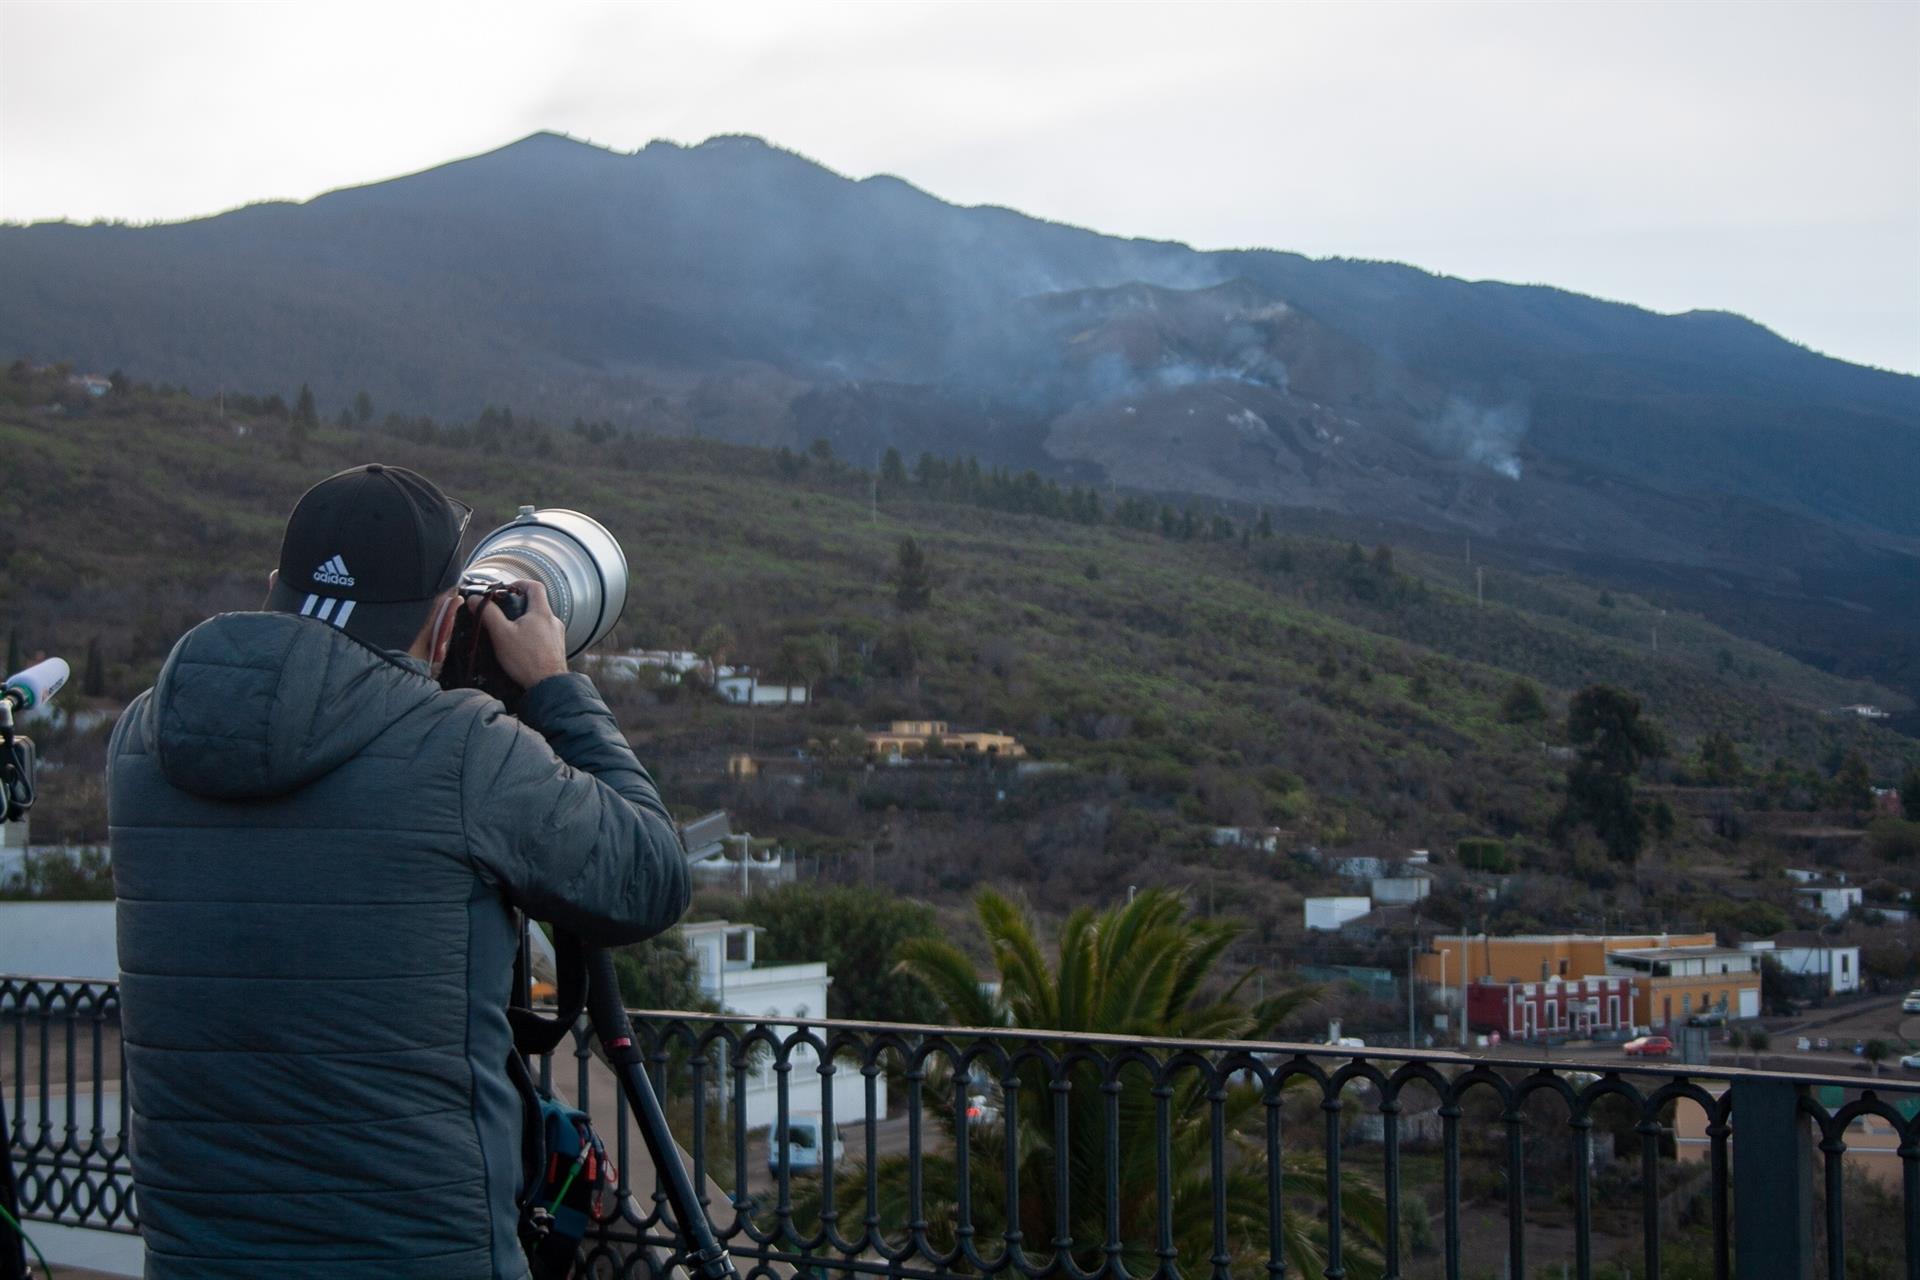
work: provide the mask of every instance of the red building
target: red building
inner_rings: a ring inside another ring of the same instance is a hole
[[[1592,977],[1566,980],[1552,979],[1541,982],[1476,982],[1467,987],[1468,1028],[1475,1033],[1497,1033],[1506,1039],[1529,1040],[1557,1036],[1584,1038],[1595,1033],[1623,1029],[1634,1025],[1643,1010],[1636,1010],[1633,980],[1627,977]]]

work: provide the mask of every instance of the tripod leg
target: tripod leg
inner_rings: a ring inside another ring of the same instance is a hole
[[[725,1247],[716,1238],[670,1130],[665,1113],[645,1071],[620,994],[611,953],[595,949],[587,954],[588,1012],[595,1031],[627,1097],[684,1242],[690,1270],[706,1280],[738,1280],[738,1274]]]
[[[15,1224],[19,1221],[19,1209],[11,1153],[11,1131],[8,1125],[4,1094],[0,1091],[0,1207]],[[5,1220],[0,1219],[0,1280],[22,1280],[27,1274],[24,1236]]]

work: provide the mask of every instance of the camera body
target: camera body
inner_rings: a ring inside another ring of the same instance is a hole
[[[527,606],[526,595],[511,584],[535,580],[543,585],[550,607],[563,624],[568,658],[575,657],[611,632],[625,608],[629,572],[624,551],[602,524],[576,511],[524,505],[514,520],[482,537],[463,569],[458,592],[469,602],[479,597],[492,602],[510,618],[521,617]],[[500,667],[480,623],[479,609],[459,609],[439,679],[444,689],[475,688],[499,699],[513,710],[522,691]]]
[[[527,607],[526,593],[506,585],[464,575],[459,590],[464,604],[456,613],[446,654],[440,673],[440,683],[445,690],[475,688],[503,702],[512,711],[524,690],[506,674],[494,654],[479,616],[480,608],[467,607],[477,598],[494,603],[509,619],[523,615]]]

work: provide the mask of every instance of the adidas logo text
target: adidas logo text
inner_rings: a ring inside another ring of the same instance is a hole
[[[344,563],[340,556],[335,555],[312,574],[313,581],[340,586],[355,586],[355,578],[350,576]]]

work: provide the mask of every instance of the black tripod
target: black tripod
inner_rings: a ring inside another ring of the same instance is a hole
[[[724,1245],[717,1240],[673,1137],[665,1113],[646,1073],[620,993],[611,953],[592,949],[586,953],[588,986],[587,1010],[592,1025],[632,1109],[681,1234],[686,1257],[693,1273],[708,1280],[737,1280],[737,1272]]]
[[[583,1006],[634,1115],[681,1238],[688,1270],[704,1280],[739,1280],[727,1249],[718,1241],[672,1135],[665,1113],[644,1067],[621,996],[611,953],[586,947],[569,936],[554,936],[559,1018],[534,1018],[526,1008],[510,1009],[518,1044],[551,1049],[575,1023]],[[515,1001],[526,999],[529,963],[526,933],[522,932],[522,960],[516,975]]]
[[[0,1218],[0,1280],[21,1280],[28,1275],[26,1260],[24,1235],[13,1224],[19,1223],[19,1209],[10,1148],[12,1134],[7,1121],[4,1092],[0,1090],[0,1208],[5,1210],[6,1218]]]

